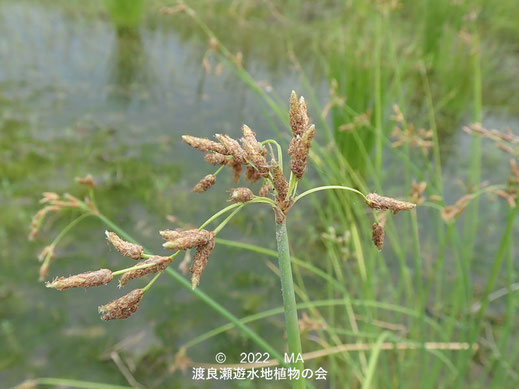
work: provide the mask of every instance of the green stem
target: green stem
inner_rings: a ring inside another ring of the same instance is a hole
[[[75,226],[84,219],[92,215],[91,213],[87,213],[81,215],[72,221],[64,228],[61,231],[51,244],[51,246],[55,247],[64,236]]]
[[[242,204],[234,210],[229,216],[216,227],[213,231],[216,236],[226,225],[245,205],[246,204]]]
[[[214,174],[213,172],[213,176],[215,176],[227,165],[223,165],[219,167],[215,172]]]
[[[302,372],[304,368],[304,363],[300,358],[302,351],[297,312],[291,266],[286,223],[276,224],[276,237],[278,253],[280,276],[282,287],[282,293],[285,316],[285,320],[288,342],[288,349],[289,353],[295,360],[294,367]],[[299,380],[293,381],[293,388],[305,388],[305,380],[301,377]]]
[[[277,149],[278,159],[279,166],[281,171],[283,172],[283,158],[282,149],[278,142],[272,139],[269,139],[262,142],[261,143],[262,145],[269,144],[273,144],[275,145]]]
[[[142,291],[144,294],[147,290],[151,289],[150,288],[153,284],[158,278],[162,273],[163,272],[158,272],[147,285],[143,288],[142,287]]]
[[[302,193],[296,197],[295,198],[294,203],[296,202],[307,195],[319,191],[335,189],[345,190],[350,191],[356,193],[360,195],[367,201],[366,196],[361,192],[355,189],[349,187],[337,185],[330,185],[328,186],[324,186],[313,188]]]

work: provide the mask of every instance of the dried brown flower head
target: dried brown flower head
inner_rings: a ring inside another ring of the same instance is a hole
[[[280,167],[276,162],[277,161],[272,161],[273,169],[272,167],[273,184],[276,191],[276,203],[280,204],[285,201],[287,196],[289,187],[285,177]]]
[[[402,129],[399,127],[395,127],[391,135],[397,139],[392,143],[392,147],[399,147],[405,144],[407,144],[412,147],[416,147],[421,148],[424,153],[433,146],[433,132],[430,130],[420,129],[416,131],[414,126],[411,122],[406,129]]]
[[[400,124],[403,124],[405,120],[404,116],[400,108],[397,104],[393,104],[392,108],[393,112],[390,119]]]
[[[50,204],[50,205],[59,207],[60,209],[64,207],[76,208],[80,206],[80,200],[74,196],[71,195],[67,193],[64,194],[62,200],[60,197],[56,198],[54,198],[54,193],[51,193],[51,198],[44,195],[44,198],[40,201]],[[46,193],[47,195],[50,193]]]
[[[258,194],[261,197],[268,197],[271,190],[272,190],[272,186],[270,182],[271,181],[265,181],[260,188]]]
[[[144,248],[140,245],[128,242],[122,239],[114,232],[105,231],[106,236],[108,241],[112,244],[117,251],[124,256],[137,260],[141,259],[144,252]]]
[[[213,152],[226,155],[230,154],[225,146],[219,143],[210,140],[205,138],[200,138],[188,135],[183,135],[182,138],[184,142],[185,142],[194,148],[204,152]]]
[[[498,196],[504,199],[512,209],[516,206],[516,198],[518,194],[518,190],[516,189],[508,188],[505,190],[496,190],[495,193]]]
[[[65,278],[63,277],[59,277],[55,278],[52,282],[47,282],[46,287],[55,289],[59,290],[63,290],[71,288],[87,288],[97,286],[104,285],[110,282],[113,278],[112,271],[108,269],[101,269],[99,270],[82,273]]]
[[[137,311],[141,300],[144,294],[143,289],[134,289],[126,295],[107,304],[102,306],[98,307],[98,310],[102,315],[101,319],[106,321],[109,320],[119,319],[123,319],[127,318]]]
[[[357,129],[361,129],[365,127],[369,127],[371,124],[371,111],[370,111],[357,115],[352,118],[351,122],[342,124],[337,128],[341,132],[352,132]]]
[[[247,125],[243,125],[242,128],[243,136],[242,141],[242,145],[244,149],[247,154],[247,158],[257,171],[260,177],[264,178],[268,177],[269,173],[269,168],[262,149],[256,138],[255,134]]]
[[[174,359],[175,361],[173,365],[169,368],[169,372],[173,373],[174,372],[178,370],[182,370],[182,373],[186,373],[189,368],[193,363],[191,359],[189,359],[186,355],[186,348],[182,347],[175,355]]]
[[[79,184],[87,186],[91,188],[94,188],[96,185],[92,175],[88,174],[87,176],[83,177],[76,177],[75,179]]]
[[[198,193],[202,193],[206,191],[213,186],[216,181],[216,177],[214,175],[210,174],[208,175],[207,175],[203,178],[196,184],[192,190],[194,192]]]
[[[183,230],[177,229],[179,230],[169,230],[159,231],[163,239],[167,240],[167,242],[163,244],[164,247],[169,249],[184,250],[194,248],[208,243],[212,239],[214,238],[214,233],[210,231],[204,230],[199,231],[198,229]]]
[[[448,222],[453,220],[457,216],[461,215],[470,202],[474,198],[474,194],[468,194],[463,196],[453,205],[448,206],[444,207],[441,214],[444,221]]]
[[[469,126],[463,127],[463,131],[468,134],[477,134],[483,137],[487,138],[496,142],[497,147],[503,151],[512,154],[519,155],[519,136],[515,135],[509,128],[505,131],[501,131],[494,129],[489,130],[485,128],[479,123],[474,123]]]
[[[50,203],[54,201],[59,200],[60,197],[57,193],[53,192],[43,192],[42,195],[43,196],[41,200],[40,199],[40,203]]]
[[[246,163],[247,154],[236,140],[227,135],[217,134],[216,133],[215,138],[225,147],[226,151],[224,154],[232,155],[235,163],[239,163],[243,164]]]
[[[38,211],[33,217],[31,223],[31,231],[29,235],[29,240],[33,240],[39,232],[40,230],[41,225],[44,219],[49,212],[53,212],[58,211],[61,209],[59,206],[51,205],[47,205]]]
[[[191,252],[190,250],[186,250],[185,253],[184,258],[178,267],[182,274],[186,275],[189,270],[189,266],[191,262],[192,258],[191,257]]]
[[[308,156],[312,141],[315,135],[315,126],[311,125],[301,136],[297,136],[292,139],[291,148],[288,153],[292,156],[291,163],[291,170],[294,175],[299,179],[301,179],[305,171],[307,163]]]
[[[261,173],[253,166],[251,165],[247,165],[245,173],[245,177],[252,183],[254,183],[261,179],[262,177]]]
[[[46,258],[53,259],[55,256],[55,248],[53,245],[49,245],[44,247],[38,256],[38,260],[41,261],[45,260]]]
[[[170,16],[175,15],[181,13],[189,12],[190,10],[185,4],[181,3],[179,3],[179,4],[173,7],[169,6],[165,6],[160,8],[159,11],[161,14]]]
[[[238,183],[240,178],[243,167],[243,164],[240,162],[235,161],[234,157],[229,163],[229,164],[233,170],[233,179],[236,184]]]
[[[298,136],[302,136],[304,132],[309,128],[310,122],[307,112],[307,106],[303,96],[298,101],[298,97],[295,91],[292,91],[289,100],[289,121],[294,137]]]
[[[310,318],[310,316],[305,312],[303,312],[301,317],[302,318],[298,320],[299,328],[302,333],[307,333],[305,332],[313,331],[325,328],[325,324],[321,320],[317,320]]]
[[[368,202],[367,203],[370,208],[380,210],[391,210],[395,215],[398,211],[414,209],[417,205],[412,203],[398,200],[389,197],[381,196],[375,193],[371,193],[366,196]]]
[[[123,274],[119,282],[119,287],[124,286],[129,281],[133,279],[142,277],[148,274],[160,272],[166,269],[172,261],[171,257],[157,256],[152,256],[144,261],[140,261],[136,266],[151,265],[144,268],[139,269],[131,270]]]
[[[412,183],[411,192],[411,201],[417,205],[422,204],[425,200],[426,199],[422,196],[427,186],[427,182],[423,182],[419,183],[414,182]]]
[[[206,266],[210,255],[215,246],[215,242],[214,237],[207,243],[198,247],[193,259],[192,265],[190,269],[192,276],[191,283],[194,290],[199,284],[202,273]]]
[[[209,163],[213,165],[224,165],[228,163],[229,159],[226,155],[218,153],[209,153],[204,156],[204,160]]]
[[[247,202],[253,199],[254,195],[252,191],[248,188],[243,187],[241,188],[232,188],[230,191],[230,201],[234,203],[242,203]]]
[[[50,262],[48,261],[44,261],[40,267],[39,272],[39,280],[41,281],[45,280],[45,279],[47,276],[50,264]]]
[[[380,252],[382,249],[384,244],[385,232],[384,227],[382,224],[378,223],[374,223],[372,226],[372,240],[374,244]]]

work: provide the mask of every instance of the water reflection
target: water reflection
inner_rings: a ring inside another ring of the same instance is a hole
[[[114,0],[106,0],[106,6],[114,25],[115,33],[115,38],[112,51],[109,62],[109,81],[111,85],[111,89],[109,96],[124,103],[129,104],[137,91],[142,96],[147,94],[150,86],[150,73],[148,67],[148,62],[140,28],[145,9],[143,0],[134,1]]]

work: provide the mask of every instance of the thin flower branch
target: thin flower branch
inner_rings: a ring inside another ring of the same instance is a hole
[[[304,192],[294,198],[294,204],[302,198],[308,195],[319,191],[330,190],[344,190],[353,192],[362,196],[367,203],[369,201],[368,200],[365,195],[361,192],[353,188],[345,186],[335,185],[327,185],[329,186],[324,186],[313,188]]]

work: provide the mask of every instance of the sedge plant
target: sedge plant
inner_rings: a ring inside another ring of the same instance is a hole
[[[113,231],[105,231],[106,238],[121,255],[139,262],[135,265],[119,270],[101,269],[66,277],[58,277],[46,283],[46,287],[61,290],[80,287],[86,288],[108,284],[119,275],[119,287],[153,273],[153,277],[143,288],[136,288],[119,298],[98,308],[103,320],[126,319],[137,311],[144,295],[148,293],[157,278],[167,270],[185,285],[186,281],[177,273],[168,268],[175,258],[184,250],[196,249],[190,268],[192,274],[190,285],[194,291],[198,287],[216,241],[216,237],[233,217],[246,206],[253,204],[264,204],[272,208],[276,227],[276,240],[288,349],[289,354],[294,356],[293,367],[301,372],[304,368],[299,323],[295,294],[287,229],[287,218],[292,207],[305,196],[323,190],[345,190],[360,196],[373,211],[375,220],[371,230],[373,244],[381,251],[384,243],[384,217],[378,218],[374,211],[390,211],[394,213],[415,208],[416,204],[387,197],[374,193],[365,194],[352,187],[337,185],[315,187],[298,194],[298,185],[306,170],[309,153],[316,130],[308,116],[306,103],[303,97],[299,98],[293,91],[289,100],[289,120],[292,136],[288,150],[290,158],[290,172],[287,180],[285,173],[282,148],[275,139],[258,141],[254,132],[246,125],[241,126],[243,135],[239,141],[223,134],[215,134],[216,141],[189,135],[183,135],[183,141],[192,147],[203,152],[205,161],[219,168],[213,173],[205,176],[193,187],[193,192],[203,193],[211,189],[223,168],[228,167],[232,172],[237,184],[245,168],[245,177],[251,184],[261,180],[262,184],[257,195],[248,187],[230,188],[230,204],[217,212],[198,228],[159,231],[165,241],[163,248],[174,252],[169,255],[151,253],[98,211],[94,198],[95,181],[89,176],[78,180],[90,188],[90,195],[83,201],[69,194],[61,196],[52,192],[45,192],[42,201],[44,206],[33,218],[31,237],[36,235],[46,214],[64,209],[74,208],[80,210],[82,214],[64,229],[53,242],[42,251],[40,275],[42,281],[46,278],[56,245],[64,234],[87,216],[97,216]],[[253,340],[276,358],[281,360],[279,354],[261,338],[208,296],[200,292],[199,297],[236,325]],[[306,387],[303,377],[299,377],[291,382],[296,389]],[[221,219],[220,223],[213,229],[208,226]]]

